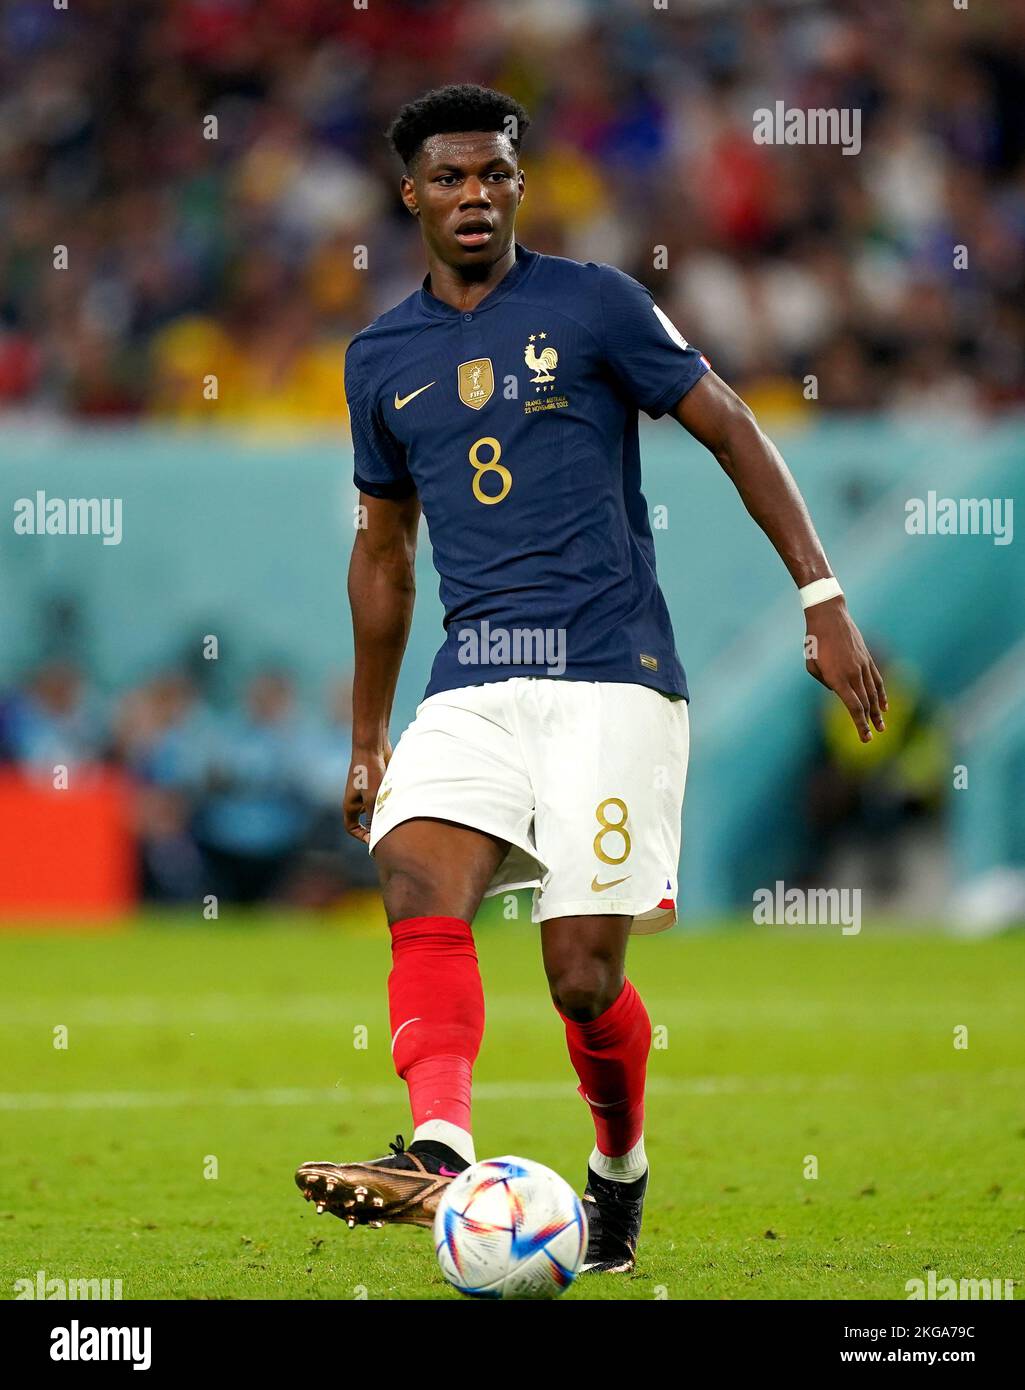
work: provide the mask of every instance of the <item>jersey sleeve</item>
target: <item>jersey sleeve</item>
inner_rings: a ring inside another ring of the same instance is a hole
[[[615,267],[603,264],[600,268],[600,290],[606,359],[610,368],[635,404],[653,418],[661,417],[711,369],[707,359],[684,339],[672,322],[655,303],[649,291],[638,282]]]
[[[363,345],[357,338],[349,345],[345,360],[345,386],[354,458],[354,483],[360,491],[374,497],[398,500],[410,496],[415,490],[415,484],[407,469],[404,449],[387,428],[376,409],[363,360]]]

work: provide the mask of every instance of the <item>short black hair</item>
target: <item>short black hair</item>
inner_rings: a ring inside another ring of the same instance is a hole
[[[531,120],[520,103],[503,93],[475,84],[453,84],[431,90],[402,108],[385,134],[407,169],[425,140],[436,134],[475,131],[496,131],[508,134],[514,149],[518,155],[521,140]]]

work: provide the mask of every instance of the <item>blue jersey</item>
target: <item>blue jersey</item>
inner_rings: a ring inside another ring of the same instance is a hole
[[[708,370],[708,362],[684,340],[639,282],[610,266],[536,254],[517,244],[515,266],[473,310],[459,311],[422,288],[357,335],[347,351],[345,373],[358,489],[374,497],[419,496],[429,531],[445,614],[446,639],[435,660],[426,694],[520,675],[636,683],[676,696],[688,696],[667,607],[657,582],[653,541],[640,479],[638,410],[656,419],[670,409]]]

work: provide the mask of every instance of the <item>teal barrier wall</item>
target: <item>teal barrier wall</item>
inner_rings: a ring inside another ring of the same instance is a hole
[[[212,632],[221,641],[214,693],[225,698],[248,671],[270,659],[293,666],[307,699],[319,699],[327,679],[352,661],[345,578],[355,505],[347,440],[259,441],[228,434],[136,430],[50,431],[7,429],[0,454],[0,680],[10,681],[40,656],[54,600],[72,598],[82,615],[81,644],[91,676],[108,692],[140,678]],[[644,431],[645,493],[655,516],[659,570],[691,682],[693,747],[681,882],[686,908],[702,914],[750,898],[751,885],[773,880],[793,845],[799,793],[796,774],[810,747],[818,690],[803,671],[801,616],[790,580],[711,457],[670,421]],[[1023,439],[1019,426],[905,429],[870,421],[832,423],[778,440],[800,483],[863,630],[919,670],[929,690],[952,700],[967,690],[1025,633],[1025,566],[1021,542],[998,546],[987,536],[908,535],[904,505],[909,496],[1012,497],[1021,490]],[[15,535],[14,504],[41,489],[50,497],[121,497],[124,538],[106,547],[98,537]],[[411,719],[440,637],[440,609],[426,530],[422,532],[417,613],[397,698],[393,736]],[[965,838],[985,839],[985,828],[973,823]],[[1011,711],[1014,749],[1024,737]]]

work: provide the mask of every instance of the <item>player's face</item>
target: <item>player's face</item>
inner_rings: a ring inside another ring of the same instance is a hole
[[[498,132],[470,132],[434,135],[425,141],[414,163],[412,176],[403,178],[402,195],[407,206],[418,211],[428,250],[449,266],[459,270],[489,266],[506,254],[513,240],[516,211],[524,191],[523,174],[518,170],[515,152],[508,137]]]

